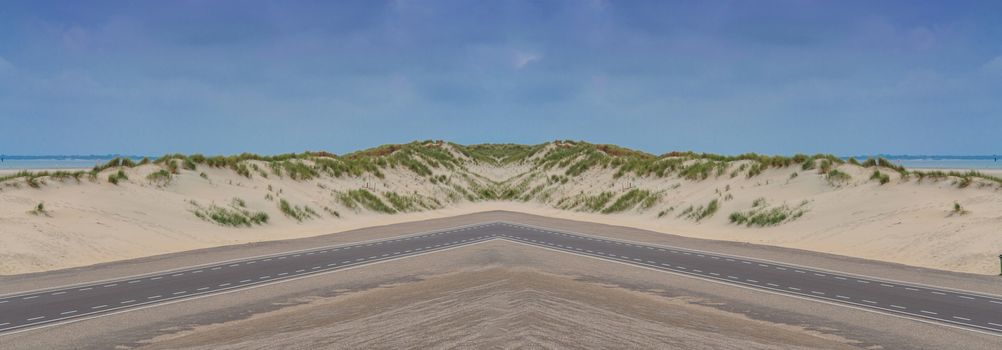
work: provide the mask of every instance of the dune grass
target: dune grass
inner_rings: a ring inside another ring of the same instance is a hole
[[[870,177],[870,180],[875,180],[879,182],[881,186],[890,182],[890,177],[886,174],[881,173],[879,170],[874,170],[874,171]]]
[[[164,186],[169,185],[173,177],[172,173],[164,169],[162,169],[155,172],[148,174],[146,178],[150,183],[155,184],[159,186]]]
[[[583,203],[584,209],[588,211],[595,212],[602,211],[614,196],[614,192],[606,191],[594,196],[589,196],[584,199]]]
[[[616,213],[635,208],[639,205],[643,209],[647,209],[653,206],[659,198],[659,195],[647,190],[633,189],[616,198],[616,201],[601,211],[604,214]]]
[[[122,181],[127,181],[128,177],[123,170],[122,171],[121,169],[116,172],[108,176],[107,181],[112,184],[117,185]]]
[[[400,195],[394,192],[387,192],[383,194],[383,195],[394,209],[399,212],[405,212],[414,211],[418,210],[418,205],[419,201],[416,200],[412,197]]]
[[[957,215],[965,215],[970,213],[969,211],[964,208],[963,207],[959,202],[954,202],[953,204],[953,208],[950,214],[950,216]]]
[[[847,183],[852,180],[850,175],[837,169],[829,169],[825,174],[826,179],[830,185],[835,186],[842,185]]]
[[[51,216],[45,207],[44,202],[39,202],[29,213],[36,216]]]
[[[320,215],[308,206],[299,206],[291,205],[286,199],[280,199],[278,206],[280,211],[286,216],[296,220],[296,221],[300,222],[311,219],[315,217],[320,217]]]
[[[909,174],[908,172],[903,166],[897,165],[888,160],[881,157],[877,157],[875,158],[869,158],[860,164],[864,167],[882,167],[891,169],[903,175]]]
[[[957,178],[956,185],[960,188],[965,188],[973,184],[975,179],[980,179],[1002,186],[1002,178],[984,174],[974,170],[965,172],[951,171],[946,172],[942,171],[911,171],[910,174],[916,176],[920,182],[925,179],[940,180],[947,179],[951,177]]]
[[[756,226],[761,227],[774,226],[800,218],[808,211],[806,207],[807,201],[801,202],[797,207],[791,207],[784,204],[779,206],[769,207],[763,198],[759,198],[754,201],[751,209],[747,211],[740,211],[734,212],[729,215],[729,221],[737,225]]]
[[[546,144],[530,145],[508,144],[492,144],[462,145],[450,143],[460,153],[476,162],[499,166],[508,164],[524,162],[545,148]]]
[[[565,175],[572,177],[580,176],[590,169],[597,167],[616,169],[614,179],[630,174],[641,177],[654,175],[660,177],[676,174],[680,177],[695,181],[705,180],[712,176],[720,176],[726,173],[733,162],[743,162],[740,171],[748,170],[747,177],[759,176],[765,169],[788,167],[795,164],[803,164],[805,169],[812,168],[815,161],[819,160],[826,161],[830,169],[831,165],[844,163],[841,159],[832,155],[821,154],[811,155],[798,154],[790,157],[778,156],[768,156],[750,153],[733,156],[688,152],[671,152],[658,156],[610,145],[599,145],[574,141],[560,141],[551,143],[553,147],[535,159],[535,165],[545,171],[555,167],[565,169]],[[733,171],[731,177],[737,176],[737,171]]]
[[[350,208],[357,208],[360,206],[373,211],[388,214],[393,214],[397,213],[397,210],[391,207],[384,202],[377,196],[365,189],[357,189],[349,191],[340,197],[341,202],[346,206]]]
[[[222,207],[214,204],[207,207],[203,207],[193,200],[189,203],[194,207],[191,211],[197,217],[203,220],[215,223],[222,226],[237,227],[250,227],[256,225],[262,225],[268,223],[269,217],[265,212],[252,212],[246,208],[244,201],[238,198],[234,198],[229,207]]]
[[[719,207],[719,203],[717,199],[713,199],[705,205],[701,205],[697,207],[690,206],[681,213],[678,217],[684,217],[697,222],[701,221],[707,218],[711,217],[718,211]]]

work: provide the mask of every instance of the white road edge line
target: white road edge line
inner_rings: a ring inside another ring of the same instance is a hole
[[[110,308],[101,313],[98,311],[81,314],[75,317],[68,317],[60,319],[52,319],[47,323],[35,325],[21,325],[5,329],[0,329],[0,337],[46,328],[135,311],[221,295],[283,283],[364,267],[387,262],[399,260],[482,244],[501,239],[496,237],[492,237],[436,250],[402,256],[334,269],[328,269],[307,275],[293,277],[286,279],[248,285],[237,286],[182,296],[168,298],[161,300],[149,301],[133,305]],[[163,297],[160,295],[146,298],[153,299]],[[8,329],[20,328],[25,327],[9,332],[4,332]]]
[[[397,240],[401,238],[447,232],[452,232],[456,229],[478,226],[484,227],[497,224],[503,224],[503,221],[469,224],[402,235],[345,243],[266,254],[225,260],[195,265],[138,274],[127,276],[110,278],[101,280],[68,284],[38,289],[0,294],[0,299],[16,298],[20,296],[82,287],[83,286],[95,286],[103,283],[118,282],[139,278],[163,278],[154,276],[207,267],[261,259],[270,257],[287,256],[292,254],[325,249],[349,247],[372,242]],[[333,234],[366,229],[360,228],[346,231],[332,232]],[[92,288],[84,288],[88,290]]]
[[[929,289],[937,289],[957,293],[964,293],[1002,301],[1002,295],[997,295],[984,292],[980,292],[925,284],[916,282],[904,281],[887,278],[877,277],[849,272],[832,270],[819,267],[799,265],[793,263],[781,262],[767,259],[747,257],[738,255],[687,248],[655,243],[634,241],[616,238],[607,237],[583,233],[541,227],[530,224],[516,223],[500,220],[499,223],[511,225],[516,227],[544,229],[559,234],[568,234],[583,237],[588,237],[605,239],[636,244],[640,244],[669,249],[684,250],[719,256],[773,264],[783,266],[796,267],[834,274],[869,279],[879,282],[885,282]],[[641,231],[645,230],[637,229]]]
[[[514,240],[508,240],[514,243],[570,254],[612,262],[626,265],[679,276],[693,278],[713,283],[728,285],[749,290],[795,298],[803,300],[816,302],[894,317],[940,326],[978,333],[991,336],[1002,337],[1002,329],[997,329],[971,324],[950,321],[946,319],[933,319],[916,317],[909,313],[899,311],[889,312],[894,310],[865,306],[856,306],[849,302],[842,302],[830,301],[822,297],[809,297],[788,292],[781,292],[767,288],[736,281],[719,280],[680,272],[660,269],[645,265],[604,258],[600,256],[582,254],[572,251],[562,250],[540,246]],[[986,330],[996,331],[991,332]]]

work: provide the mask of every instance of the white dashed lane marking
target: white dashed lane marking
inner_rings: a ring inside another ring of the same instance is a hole
[[[642,258],[606,252],[589,250],[569,244],[560,244],[545,239],[541,240],[503,234],[492,234],[482,236],[450,241],[451,242],[435,244],[431,242],[426,246],[409,250],[403,252],[399,251],[355,259],[354,265],[350,259],[342,262],[346,266],[356,265],[382,259],[392,255],[399,255],[405,253],[415,253],[432,250],[491,237],[503,237],[568,251],[585,252],[591,255],[597,255],[622,261],[657,267],[668,270],[673,270],[687,274],[716,277],[715,279],[725,281],[733,280],[733,283],[743,284],[762,285],[760,281],[735,275],[726,275],[727,279],[719,278],[720,274],[690,267],[679,266],[653,260],[646,260]],[[587,241],[597,242],[603,244],[644,249],[640,253],[647,251],[660,256],[659,252],[670,254],[682,254],[690,257],[676,256],[687,259],[703,258],[709,257],[714,260],[724,260],[753,266],[753,268],[765,268],[783,271],[791,270],[800,274],[806,274],[810,277],[831,278],[843,281],[848,281],[846,277],[811,271],[760,263],[753,260],[734,259],[703,254],[695,252],[674,250],[642,245],[553,232],[544,230],[532,229],[532,230],[558,236],[578,239],[582,242]],[[399,242],[436,236],[454,232],[469,231],[477,227],[462,229],[383,241],[353,246],[334,248],[326,250],[312,251],[280,256],[274,256],[262,259],[204,268],[197,270],[174,273],[170,277],[178,277],[187,274],[197,274],[209,270],[214,271],[229,267],[236,267],[258,263],[263,263],[295,257],[314,255],[318,253],[322,254],[362,247],[380,246],[386,243]],[[166,275],[100,285],[105,288],[111,288],[122,285],[130,285],[140,283],[145,280],[154,281],[162,278]],[[872,284],[890,288],[899,287],[912,292],[921,291],[916,288],[875,281]],[[256,278],[262,282],[255,282],[251,279],[242,280],[238,283],[258,284],[272,278],[271,274]],[[810,294],[818,295],[820,299],[837,300],[827,297],[827,291],[810,290]],[[798,293],[802,289],[795,287],[786,287],[790,294],[809,295]],[[977,300],[975,297],[954,293],[950,295],[969,300]],[[884,304],[888,307],[907,311],[908,307],[892,304]],[[954,320],[971,321],[971,319],[963,316],[949,316]],[[850,297],[833,293],[835,299],[852,300]],[[919,310],[920,313],[928,315],[939,315],[935,311]],[[335,269],[338,263],[328,263],[325,271]],[[858,299],[863,302],[879,306],[879,302],[863,299]],[[32,300],[41,295],[22,296],[22,300]],[[858,278],[852,280],[858,283],[867,284],[872,282]],[[49,295],[66,295],[66,291],[49,292]],[[931,293],[938,295],[949,295],[947,293],[925,289]],[[69,310],[59,315],[73,315],[78,310]],[[980,323],[1002,327],[1002,325],[981,320]],[[75,290],[81,292],[93,289],[93,287],[83,287]],[[119,302],[121,304],[131,304],[137,300],[133,299]],[[1002,304],[1000,300],[982,299],[995,304]],[[196,291],[211,291],[211,287],[200,287]],[[771,287],[780,288],[780,284],[770,283],[763,283]],[[108,307],[108,305],[98,305],[91,308],[96,310]],[[305,269],[298,269],[290,278],[306,271]],[[172,292],[175,296],[189,293],[186,291]],[[276,274],[280,277],[290,275],[289,271]],[[221,283],[218,287],[231,287],[231,283]],[[151,300],[161,298],[161,295],[145,297]],[[320,270],[322,266],[314,266],[310,270]],[[32,320],[39,320],[47,316],[38,316]],[[9,302],[7,300],[0,300],[0,304]],[[187,294],[176,298],[188,298]],[[615,247],[609,247],[613,249],[623,249]],[[510,225],[505,226],[518,227]],[[190,294],[196,295],[201,293]]]

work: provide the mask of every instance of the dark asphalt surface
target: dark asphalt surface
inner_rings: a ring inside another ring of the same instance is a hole
[[[1002,298],[980,294],[897,282],[680,248],[654,245],[508,223],[494,222],[365,242],[264,256],[125,278],[0,296],[0,335],[147,306],[279,282],[403,257],[429,253],[495,239],[500,239],[711,280],[734,285],[869,310],[988,333],[1002,335]]]

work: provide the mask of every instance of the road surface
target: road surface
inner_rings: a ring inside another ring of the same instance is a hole
[[[281,282],[379,262],[434,252],[497,239],[535,246],[551,250],[586,256],[768,292],[860,309],[994,335],[1002,335],[1002,297],[936,287],[912,284],[773,262],[693,250],[628,241],[504,222],[480,224],[364,242],[269,255],[124,278],[0,296],[0,336],[32,329],[172,302]]]

